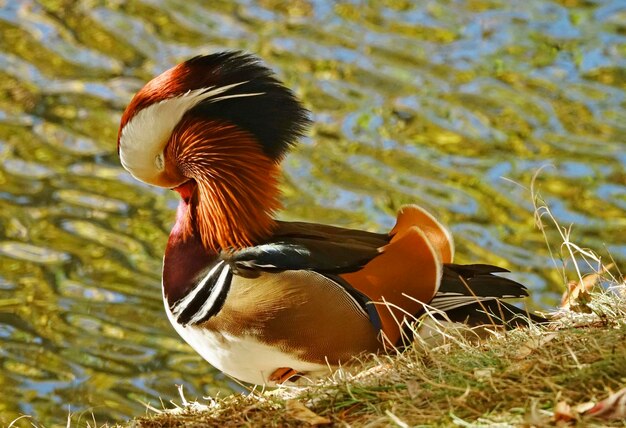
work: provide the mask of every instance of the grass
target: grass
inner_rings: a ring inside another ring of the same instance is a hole
[[[309,425],[327,423],[339,426],[459,426],[546,426],[564,419],[557,409],[565,404],[572,407],[589,402],[597,402],[626,385],[626,289],[622,284],[620,289],[593,295],[588,307],[593,313],[562,312],[559,319],[546,328],[533,328],[506,332],[493,332],[491,338],[480,342],[469,340],[458,331],[449,333],[438,346],[431,347],[421,342],[400,355],[374,357],[364,364],[364,370],[354,374],[339,371],[329,378],[303,388],[286,387],[271,391],[252,390],[249,394],[234,395],[201,403],[187,403],[184,399],[180,407],[172,411],[162,411],[134,420],[131,425],[139,427],[161,427],[204,426],[208,427]],[[595,422],[574,412],[568,419],[584,419],[587,425]]]
[[[488,330],[488,339],[478,340],[469,328],[438,328],[437,341],[418,339],[410,349],[395,355],[372,356],[369,360],[360,362],[354,372],[341,370],[324,379],[303,387],[284,387],[273,390],[252,389],[247,393],[190,403],[181,395],[181,404],[172,410],[153,410],[154,414],[135,419],[128,425],[141,428],[174,427],[289,426],[329,425],[338,426],[502,426],[565,426],[576,424],[587,426],[626,426],[626,401],[620,419],[595,419],[584,411],[626,385],[626,283],[614,264],[607,265],[593,252],[570,242],[570,229],[559,226],[547,205],[536,195],[536,221],[547,242],[554,241],[555,231],[562,245],[551,251],[555,265],[563,274],[563,284],[568,291],[562,308],[551,314],[552,322],[548,325],[508,331]],[[546,219],[556,228],[547,230]],[[575,280],[568,279],[572,272]]]

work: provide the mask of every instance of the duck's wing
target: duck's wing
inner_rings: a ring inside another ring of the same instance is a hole
[[[311,270],[325,274],[337,274],[357,271],[380,254],[380,248],[388,244],[391,239],[388,235],[319,224],[300,222],[277,222],[277,227],[273,236],[264,243],[225,254],[226,260],[236,267],[242,269],[271,271],[294,270]]]
[[[435,227],[440,224],[430,216],[423,215],[423,211],[405,207],[400,211],[398,222],[391,235],[302,222],[280,222],[272,238],[262,244],[227,254],[227,260],[240,276],[253,275],[257,271],[312,270],[332,279],[360,302],[370,315],[373,325],[382,328],[387,344],[393,345],[398,341],[405,320],[413,318],[436,294],[443,272],[442,258],[451,259],[453,250],[446,235]]]

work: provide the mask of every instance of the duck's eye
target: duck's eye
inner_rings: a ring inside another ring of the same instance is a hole
[[[162,171],[164,170],[164,158],[162,152],[155,157],[155,165],[157,169],[157,170]]]

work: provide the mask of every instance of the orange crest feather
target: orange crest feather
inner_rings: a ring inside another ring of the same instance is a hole
[[[280,207],[278,186],[280,174],[279,165],[265,154],[253,135],[234,125],[224,122],[188,118],[182,120],[172,134],[165,153],[166,163],[173,163],[183,175],[196,181],[197,188],[183,224],[183,236],[187,237],[196,231],[207,249],[216,252],[222,250],[237,249],[252,245],[270,236],[275,225],[273,214]]]

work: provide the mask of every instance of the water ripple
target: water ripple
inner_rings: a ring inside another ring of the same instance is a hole
[[[181,342],[164,317],[160,287],[161,260],[177,201],[173,192],[139,183],[120,167],[115,148],[119,115],[132,95],[153,75],[190,56],[227,49],[242,49],[259,54],[311,109],[317,125],[286,160],[282,219],[315,221],[383,231],[392,226],[400,204],[421,203],[439,216],[455,233],[458,261],[496,263],[515,271],[514,278],[531,286],[540,306],[557,302],[562,281],[534,224],[532,200],[528,188],[538,169],[537,190],[564,226],[573,223],[573,239],[623,263],[626,258],[626,55],[626,10],[622,0],[592,2],[529,0],[522,2],[356,2],[257,0],[225,2],[138,0],[89,3],[27,0],[3,2],[0,12],[0,286],[0,391],[15,391],[2,402],[1,426],[25,412],[37,422],[49,426],[65,423],[68,405],[76,412],[93,411],[99,424],[116,421],[144,412],[143,401],[159,406],[158,397],[176,397],[176,384],[184,384],[189,396],[225,393],[237,388]]]

